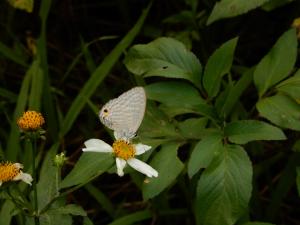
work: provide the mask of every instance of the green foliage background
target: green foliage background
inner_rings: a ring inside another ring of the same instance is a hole
[[[16,124],[18,117],[27,109],[41,111],[46,120],[46,140],[38,142],[37,169],[38,210],[34,211],[32,188],[24,183],[9,183],[0,187],[0,224],[34,225],[34,215],[38,215],[40,224],[164,224],[241,225],[300,224],[299,209],[300,169],[299,141],[300,119],[300,77],[298,58],[298,29],[291,27],[294,20],[300,16],[300,5],[298,1],[288,0],[257,0],[253,1],[235,0],[208,1],[202,0],[140,1],[136,0],[68,1],[8,1],[0,2],[0,111],[2,119],[0,131],[0,160],[24,163],[24,171],[32,173],[30,144],[20,139],[20,132]],[[134,86],[143,86],[147,94],[147,108],[143,122],[139,130],[137,140],[152,146],[152,151],[139,157],[159,172],[158,178],[147,178],[128,167],[125,177],[118,177],[115,173],[114,159],[110,154],[81,153],[84,141],[90,138],[99,138],[109,143],[113,142],[112,133],[101,124],[98,118],[98,112],[102,105]],[[68,158],[62,169],[53,164],[55,155],[63,151]]]

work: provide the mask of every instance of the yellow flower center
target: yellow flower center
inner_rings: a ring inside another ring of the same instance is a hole
[[[22,116],[18,119],[17,123],[20,129],[21,129],[25,131],[32,130],[36,130],[40,128],[45,122],[45,121],[41,113],[34,111],[25,111]]]
[[[5,182],[12,180],[13,180],[14,176],[15,177],[20,173],[21,169],[15,164],[8,162],[4,163],[0,163],[0,181]]]
[[[129,143],[124,140],[116,140],[113,144],[113,150],[116,157],[121,158],[125,160],[127,160],[134,157],[135,155],[135,149],[134,145],[133,145]]]

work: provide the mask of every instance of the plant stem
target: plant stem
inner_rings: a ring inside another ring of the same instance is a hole
[[[32,138],[31,137],[32,147],[32,160],[33,176],[33,180],[32,185],[34,193],[34,201],[35,221],[35,225],[40,225],[38,214],[38,209],[37,192],[37,177],[35,161],[36,155],[37,142],[36,137],[34,134]]]

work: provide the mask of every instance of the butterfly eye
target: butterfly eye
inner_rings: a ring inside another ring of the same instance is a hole
[[[108,109],[105,108],[103,111],[104,116],[108,116],[109,112],[108,114]]]

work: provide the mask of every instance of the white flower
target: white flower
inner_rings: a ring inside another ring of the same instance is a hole
[[[140,143],[138,144],[133,144],[128,141],[122,139],[118,139],[114,142],[112,146],[99,139],[89,139],[84,143],[86,147],[81,150],[87,152],[97,152],[114,153],[116,159],[117,173],[120,177],[124,175],[123,171],[127,163],[133,168],[149,177],[158,177],[158,172],[147,164],[138,159],[134,158],[135,155],[140,155],[151,149],[151,146],[145,145]]]
[[[23,167],[23,165],[19,163],[3,162],[5,163],[0,163],[0,185],[1,187],[2,183],[10,181],[16,181],[21,180],[26,183],[30,185],[31,185],[32,180],[33,180],[30,174],[26,173],[25,173],[22,171]]]

